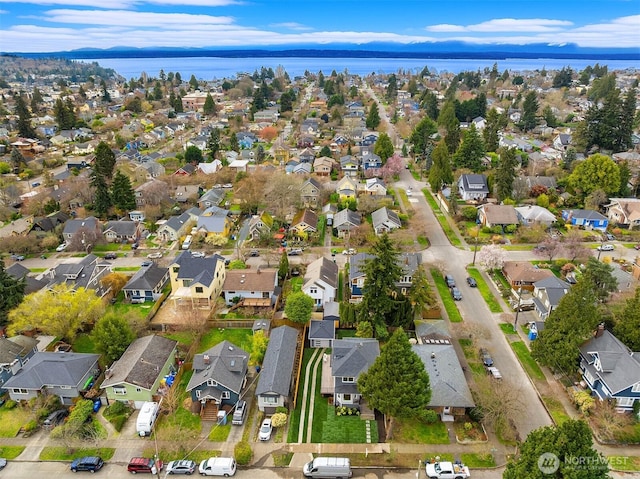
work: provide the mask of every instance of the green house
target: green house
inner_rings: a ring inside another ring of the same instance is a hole
[[[172,383],[172,378],[167,381],[168,377],[177,371],[176,362],[177,341],[154,335],[136,339],[115,363],[105,372],[105,379],[101,387],[105,392],[109,401],[117,401],[126,402],[132,405],[137,409],[141,408],[144,402],[151,401],[158,401]]]

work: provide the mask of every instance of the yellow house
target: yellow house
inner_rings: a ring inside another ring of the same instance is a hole
[[[349,198],[355,199],[357,194],[357,185],[356,181],[351,176],[345,175],[338,183],[336,187],[336,191],[339,195],[341,200]]]
[[[220,235],[226,238],[229,236],[232,226],[232,222],[229,216],[230,211],[214,206],[213,206],[206,209],[201,216],[198,217],[197,226],[198,232],[203,233],[207,236]]]
[[[190,251],[183,251],[176,258],[169,268],[171,287],[171,298],[175,306],[184,305],[190,302],[193,307],[211,306],[220,294],[225,280],[225,271],[224,258],[218,255],[210,257],[193,257]]]

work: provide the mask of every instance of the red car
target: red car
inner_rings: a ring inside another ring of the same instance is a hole
[[[634,249],[639,250],[640,250],[640,242],[638,245],[637,243],[634,247]]]

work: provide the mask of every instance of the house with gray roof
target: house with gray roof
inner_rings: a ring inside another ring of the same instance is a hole
[[[520,223],[519,218],[514,206],[510,205],[484,204],[478,208],[478,219],[482,225],[490,228],[496,226],[505,227],[511,225],[517,225]]]
[[[25,294],[29,294],[40,290],[46,286],[48,282],[47,280],[38,279],[30,274],[30,270],[18,262],[16,262],[5,269],[6,273],[15,279],[24,279],[25,283]]]
[[[216,254],[209,257],[193,257],[190,251],[182,251],[169,267],[169,271],[172,291],[170,297],[176,305],[191,303],[191,307],[205,306],[209,307],[221,293],[226,276],[225,271],[224,258]]]
[[[323,320],[311,320],[309,326],[307,337],[311,348],[331,348],[335,338],[336,326],[335,321],[322,319]]]
[[[583,379],[593,394],[601,400],[615,400],[618,412],[631,412],[635,403],[640,400],[640,352],[633,352],[601,324],[598,328],[593,337],[583,344],[580,348],[580,369]]]
[[[368,370],[380,353],[379,343],[376,339],[368,338],[345,338],[334,340],[329,365],[333,382],[333,391],[334,405],[360,408],[362,399],[357,387],[357,380],[360,375]]]
[[[454,417],[466,414],[467,410],[475,405],[463,371],[453,345],[450,339],[423,339],[420,344],[412,345],[412,349],[420,358],[430,379],[432,394],[428,407],[440,414],[443,421],[453,421]]]
[[[155,401],[158,396],[166,393],[168,387],[167,378],[177,372],[176,363],[177,341],[156,335],[150,335],[134,340],[119,359],[112,364],[105,372],[105,379],[101,386],[110,401],[119,401],[128,403],[137,409],[141,408],[144,402]]]
[[[361,302],[366,276],[364,270],[364,266],[367,261],[374,260],[376,256],[365,253],[359,253],[349,257],[349,279],[350,301],[355,302]],[[420,253],[403,253],[398,256],[398,264],[402,270],[402,274],[400,279],[396,284],[399,293],[406,294],[413,283],[413,277],[422,260]]]
[[[154,261],[150,266],[142,268],[135,273],[124,286],[122,290],[124,292],[125,300],[137,303],[157,301],[162,295],[163,289],[169,281],[169,272],[168,268],[160,267]]]
[[[224,190],[220,188],[213,188],[208,190],[199,198],[198,203],[198,207],[203,211],[210,207],[214,206],[218,206],[222,203],[224,199],[226,194]]]
[[[480,174],[464,174],[459,177],[458,184],[457,183],[459,196],[465,201],[470,201],[483,202],[487,197],[489,193],[486,177]]]
[[[73,238],[76,234],[84,232],[87,233],[95,233],[99,236],[102,232],[101,224],[98,219],[92,216],[82,219],[71,219],[66,222],[62,234],[64,239],[67,243],[71,242]]]
[[[271,331],[269,341],[263,362],[255,393],[257,397],[259,410],[268,415],[275,413],[277,407],[286,407],[289,403],[293,385],[293,370],[298,349],[298,337],[299,333],[297,329],[285,325],[275,328]]]
[[[301,291],[313,298],[316,308],[320,308],[327,302],[335,301],[337,296],[338,280],[338,267],[336,263],[325,257],[321,257],[308,265],[303,280]]]
[[[537,205],[528,205],[526,206],[515,207],[516,212],[521,224],[527,226],[531,226],[537,224],[541,224],[548,227],[558,220],[556,216],[547,209]]]
[[[190,227],[196,223],[198,217],[194,218],[190,212],[186,211],[178,216],[172,216],[158,228],[157,233],[158,238],[163,241],[176,241],[186,234]]]
[[[360,226],[362,222],[362,218],[360,214],[347,208],[346,208],[334,214],[332,227],[337,230],[337,236],[341,238],[347,237],[349,232]]]
[[[0,337],[0,395],[6,392],[4,386],[5,382],[20,370],[33,356],[37,351],[37,341],[31,337],[21,335],[8,338]]]
[[[391,231],[394,229],[401,228],[402,224],[397,213],[395,211],[391,210],[386,207],[382,207],[377,210],[372,212],[372,223],[375,234],[379,236],[383,234]]]
[[[38,351],[32,357],[16,374],[5,382],[4,386],[9,392],[11,399],[15,401],[23,401],[38,397],[45,389],[48,396],[58,396],[63,405],[70,405],[85,391],[91,388],[94,381],[100,373],[98,364],[99,354],[92,354],[65,352],[42,352]]]
[[[104,229],[103,234],[107,242],[112,243],[132,243],[139,240],[141,232],[141,224],[137,222],[116,220],[107,222]]]
[[[219,409],[225,405],[233,405],[239,400],[241,391],[246,383],[246,377],[248,369],[249,353],[228,341],[224,340],[201,354],[196,354],[193,359],[193,374],[188,383],[186,391],[190,393],[192,402],[201,404],[201,414],[206,410],[207,406]]]
[[[540,320],[545,321],[554,309],[559,305],[560,301],[569,291],[571,285],[555,276],[550,276],[534,283],[533,298],[533,303]]]
[[[72,285],[74,289],[81,288],[90,289],[94,290],[99,297],[103,297],[109,292],[110,288],[104,286],[101,281],[103,277],[112,272],[111,264],[92,254],[88,254],[78,262],[66,262],[60,263],[50,270],[43,276],[43,280],[48,281],[46,287],[50,289],[56,285],[64,283]]]
[[[567,223],[573,226],[582,227],[586,229],[594,229],[605,232],[609,223],[608,218],[595,210],[566,209],[561,212],[562,219]]]

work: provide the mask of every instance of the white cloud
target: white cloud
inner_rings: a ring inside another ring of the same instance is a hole
[[[569,21],[546,19],[523,19],[503,18],[501,19],[494,19],[477,24],[464,26],[460,25],[441,24],[429,26],[425,28],[427,31],[434,32],[511,32],[517,33],[522,32],[544,32],[557,31],[574,24]]]
[[[161,29],[175,25],[181,26],[230,24],[234,22],[232,17],[173,13],[135,12],[136,11],[116,10],[96,11],[86,10],[56,9],[45,12],[48,22],[83,25],[121,26],[129,28],[141,28],[156,27]]]
[[[103,5],[99,5],[96,0],[0,0],[0,3],[18,3],[42,5],[63,5],[73,7],[89,7],[111,9],[130,9],[143,4],[168,5],[176,6],[203,7],[216,7],[234,5],[242,3],[236,0],[109,0]]]
[[[284,28],[292,30],[301,31],[312,30],[312,28],[308,26],[295,22],[284,22],[280,23],[276,23],[268,25],[274,28]]]

